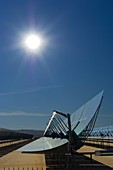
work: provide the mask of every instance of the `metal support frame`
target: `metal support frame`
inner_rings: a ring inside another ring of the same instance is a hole
[[[68,114],[65,114],[56,110],[53,111],[55,112],[60,115],[61,115],[66,118],[67,118],[68,122],[68,128],[69,140],[70,144],[71,142],[72,137],[71,133],[72,135],[71,130],[71,121],[70,116],[72,115]]]
[[[68,153],[71,153],[72,151],[72,136],[71,123],[71,117],[70,119],[71,115],[68,113],[69,114],[65,114],[56,110],[53,111],[57,113],[55,114],[58,114],[66,118],[67,118],[68,124],[68,142],[69,140],[68,147]]]
[[[49,122],[49,126],[47,126],[45,133],[44,131],[44,136],[49,137],[56,138],[67,139],[68,141],[68,153],[72,153],[76,148],[76,147],[78,148],[82,145],[81,141],[77,135],[76,134],[74,130],[73,128],[72,130],[71,123],[71,115],[69,113],[67,114],[61,112],[56,110],[54,110],[53,113],[51,120],[50,119],[51,125]],[[67,123],[65,123],[65,122],[61,117],[61,116],[67,119]]]

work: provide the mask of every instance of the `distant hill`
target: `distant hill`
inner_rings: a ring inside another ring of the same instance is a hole
[[[28,134],[33,135],[34,138],[38,138],[43,136],[44,131],[43,130],[39,130],[27,129],[22,129],[20,130],[16,130],[17,132],[24,133]]]
[[[0,140],[13,139],[29,139],[33,137],[33,135],[32,134],[24,133],[18,131],[6,129],[4,128],[0,128]]]
[[[8,129],[3,128],[0,128],[0,132],[9,131],[13,131]]]

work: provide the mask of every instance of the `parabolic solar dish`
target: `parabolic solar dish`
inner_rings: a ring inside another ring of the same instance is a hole
[[[84,141],[89,135],[93,129],[95,122],[97,118],[100,107],[103,97],[103,91],[101,92],[89,101],[72,114],[65,114],[55,110],[45,130],[43,137],[32,142],[26,145],[19,149],[18,150],[18,151],[25,152],[43,152],[51,150],[57,148],[61,147],[69,142],[70,142],[71,145],[73,145],[75,150],[79,148],[83,145]]]

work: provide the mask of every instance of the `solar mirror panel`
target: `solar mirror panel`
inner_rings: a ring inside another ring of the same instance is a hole
[[[67,118],[64,119],[64,121],[55,113],[53,111],[53,114],[48,124],[44,133],[44,136],[19,149],[18,151],[25,152],[37,152],[46,151],[60,147],[68,143],[69,139],[69,137],[66,137],[69,135],[68,122]],[[101,104],[103,96],[103,91],[102,91],[88,102],[82,106],[75,112],[70,116],[71,128],[73,130],[74,130],[75,135],[73,139],[75,139],[75,146],[76,144],[76,140],[78,140],[79,136],[85,129],[88,125],[93,119],[93,118],[96,114],[96,118]],[[60,114],[64,115],[63,113]],[[77,147],[76,148],[77,150]]]

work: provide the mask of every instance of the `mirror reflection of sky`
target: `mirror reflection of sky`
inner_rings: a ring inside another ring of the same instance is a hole
[[[104,99],[96,125],[96,126],[113,125],[113,44],[113,0],[98,0],[85,0],[74,0],[70,1],[66,0],[59,0],[55,1],[51,0],[44,1],[38,0],[1,0],[0,3],[0,127],[15,129],[27,128],[28,129],[44,129],[54,109],[56,109],[66,113],[72,113],[82,105],[102,90],[104,89]],[[25,34],[33,31],[38,32],[43,38],[46,43],[43,46],[39,53],[32,54],[22,47],[22,40]]]

